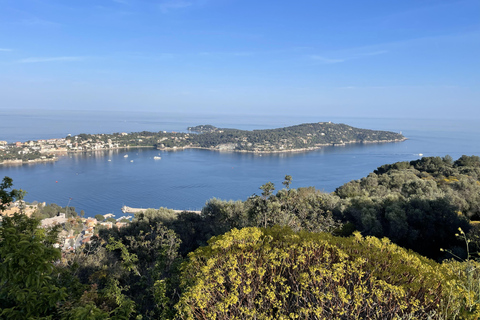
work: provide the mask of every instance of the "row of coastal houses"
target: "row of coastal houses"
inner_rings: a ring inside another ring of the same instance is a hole
[[[27,152],[38,151],[43,153],[54,152],[82,151],[88,151],[105,149],[109,149],[119,147],[119,143],[113,143],[109,138],[107,142],[99,141],[94,142],[92,141],[88,141],[78,142],[74,139],[58,138],[60,139],[43,139],[35,141],[20,142],[16,142],[12,144],[5,143],[7,141],[0,142],[0,146],[3,146],[4,149],[9,146],[19,148],[23,148],[22,151]]]
[[[31,154],[38,152],[46,155],[51,154],[70,152],[78,152],[103,150],[119,148],[125,145],[114,142],[110,139],[106,141],[98,140],[94,141],[91,139],[85,140],[78,139],[78,135],[71,138],[43,139],[33,141],[8,143],[7,141],[0,141],[0,155],[7,154],[19,156]]]
[[[79,219],[81,221],[83,229],[80,234],[75,234],[72,228],[69,232],[64,228],[59,235],[59,240],[55,246],[65,251],[69,251],[74,250],[76,246],[91,243],[92,237],[95,233],[95,228],[105,228],[110,229],[114,227],[120,228],[124,227],[129,223],[117,221],[116,222],[106,221],[99,222],[96,218],[66,218],[64,213],[58,214],[58,216],[41,220],[41,225],[43,228],[47,228],[58,225],[64,226],[68,222],[73,223]]]
[[[91,243],[91,238],[94,234],[94,231],[96,227],[103,227],[107,229],[111,229],[114,226],[118,228],[126,227],[127,223],[126,222],[122,222],[118,221],[114,223],[110,221],[106,221],[100,222],[96,220],[98,219],[92,218],[88,218],[85,222],[86,229],[82,240],[82,244],[83,244]]]

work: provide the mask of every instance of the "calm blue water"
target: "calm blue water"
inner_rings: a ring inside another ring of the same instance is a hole
[[[237,153],[224,153],[201,150],[189,150],[174,152],[161,152],[151,149],[133,149],[69,155],[54,163],[0,167],[0,177],[7,176],[13,178],[15,187],[27,190],[26,201],[44,201],[65,206],[71,197],[70,206],[85,210],[87,216],[112,212],[118,215],[123,204],[133,207],[166,207],[176,209],[200,209],[208,199],[214,197],[223,199],[242,200],[255,193],[260,193],[259,186],[271,180],[279,189],[284,176],[289,173],[293,178],[292,187],[314,186],[319,189],[328,192],[353,179],[359,179],[383,164],[418,159],[421,152],[424,156],[444,156],[449,153],[455,160],[462,155],[480,155],[480,127],[478,121],[470,121],[391,119],[331,118],[246,116],[162,114],[158,113],[122,114],[75,112],[14,112],[0,109],[0,140],[21,141],[44,138],[63,137],[70,133],[101,133],[143,131],[185,131],[186,127],[201,124],[248,129],[272,128],[308,122],[323,121],[341,122],[358,127],[382,130],[401,131],[409,140],[400,143],[367,145],[352,145],[344,147],[330,147],[307,153],[260,155]],[[155,155],[160,155],[162,160],[153,160]]]

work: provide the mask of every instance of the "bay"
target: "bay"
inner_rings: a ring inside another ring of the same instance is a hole
[[[236,153],[191,149],[182,151],[168,152],[145,148],[141,149],[115,150],[87,153],[70,154],[53,163],[48,163],[0,167],[0,177],[8,176],[13,179],[15,188],[27,190],[26,201],[38,201],[73,206],[79,211],[83,209],[87,216],[110,213],[120,215],[121,206],[200,210],[207,200],[214,197],[227,200],[244,200],[255,193],[260,194],[259,186],[271,180],[279,189],[286,173],[293,177],[292,188],[313,186],[322,191],[331,192],[341,185],[353,179],[359,179],[383,164],[414,160],[424,156],[443,156],[450,154],[455,160],[462,155],[480,155],[480,144],[477,140],[480,133],[479,123],[475,120],[451,120],[360,118],[337,117],[264,115],[214,115],[188,114],[95,112],[91,111],[42,111],[32,110],[28,112],[0,110],[0,139],[11,142],[63,137],[68,134],[149,131],[185,131],[188,126],[204,124],[249,130],[280,127],[308,122],[329,121],[370,129],[402,132],[409,140],[399,143],[373,144],[354,144],[341,147],[326,147],[316,151],[299,153],[263,154]],[[160,156],[162,160],[155,160],[154,156]]]

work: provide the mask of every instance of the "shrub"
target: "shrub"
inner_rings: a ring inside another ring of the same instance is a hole
[[[358,233],[348,238],[335,237],[326,233],[294,232],[287,228],[274,227],[267,229],[251,228],[235,229],[221,236],[212,238],[208,246],[199,248],[189,255],[189,261],[182,266],[183,293],[176,307],[178,319],[372,319],[428,318],[438,313],[445,290],[445,284],[450,283],[438,263],[401,248],[386,239],[381,240],[373,237],[363,237]]]

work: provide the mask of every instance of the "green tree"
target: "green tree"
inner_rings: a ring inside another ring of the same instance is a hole
[[[24,191],[15,189],[11,189],[12,185],[13,185],[12,181],[14,181],[12,179],[8,177],[4,177],[1,184],[0,185],[0,212],[3,212],[9,204],[17,200],[21,200],[23,197],[25,193]]]
[[[272,182],[268,182],[266,183],[259,188],[263,191],[262,194],[263,198],[266,199],[270,196],[275,189],[275,187],[273,183]]]
[[[285,187],[288,190],[290,187],[290,185],[292,181],[292,177],[290,175],[286,175],[283,182],[282,183]]]
[[[65,289],[57,287],[52,279],[54,272],[53,262],[60,258],[60,250],[53,247],[58,238],[58,229],[45,230],[39,228],[40,222],[36,219],[30,218],[22,214],[15,213],[12,217],[3,217],[0,227],[0,317],[6,319],[28,319],[45,317],[55,312],[57,303],[65,298]],[[0,211],[4,211],[8,203],[22,198],[24,191],[12,189],[12,178],[5,177],[0,185]]]
[[[202,209],[201,214],[205,221],[206,225],[210,226],[212,236],[222,234],[234,228],[240,228],[248,226],[248,217],[243,201],[224,201],[214,198],[208,201]]]
[[[248,214],[250,222],[250,225],[266,227],[275,224],[273,220],[278,209],[278,205],[269,200],[269,198],[272,194],[275,189],[273,182],[268,182],[263,185],[259,188],[263,191],[261,198],[255,195],[249,198],[250,206],[248,210]]]
[[[61,270],[55,266],[54,262],[58,262],[61,256],[61,251],[53,246],[58,240],[58,227],[47,229],[40,228],[40,221],[34,218],[30,218],[23,214],[15,214],[10,217],[4,217],[0,225],[0,319],[58,319],[64,315],[59,306],[65,302],[67,296],[66,289],[61,283]],[[12,201],[21,199],[24,192],[20,190],[6,190],[11,188],[13,181],[9,178],[5,178],[3,183],[0,187],[0,192],[2,199],[2,204]],[[69,284],[69,291],[73,289]],[[0,209],[4,211],[4,205]]]
[[[55,274],[54,261],[60,259],[61,255],[60,250],[53,247],[58,238],[58,229],[47,230],[39,228],[40,221],[21,214],[16,214],[12,217],[4,217],[0,229],[0,318],[7,319],[35,319],[49,316],[56,313],[56,305],[66,297],[65,288],[58,287],[53,279]]]

